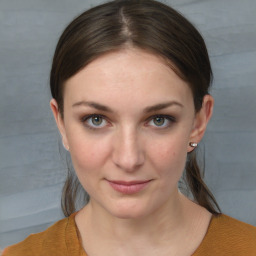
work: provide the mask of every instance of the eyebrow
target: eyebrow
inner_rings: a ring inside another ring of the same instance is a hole
[[[115,112],[108,107],[95,102],[81,101],[79,102],[75,103],[71,106],[73,107],[84,106],[88,106],[96,109],[99,110],[112,113]]]
[[[78,102],[73,104],[72,107],[87,106],[94,108],[101,111],[112,113],[115,112],[110,108],[108,107],[98,103],[89,101],[80,101]],[[146,107],[143,111],[145,113],[153,112],[161,110],[171,106],[174,105],[178,106],[182,108],[184,107],[182,104],[176,101],[169,101],[171,102],[167,102],[158,104],[151,106]]]
[[[183,108],[184,106],[180,103],[176,101],[169,101],[171,102],[162,103],[151,106],[145,108],[143,112],[146,113],[158,111],[164,109],[173,105],[179,106],[179,107]]]

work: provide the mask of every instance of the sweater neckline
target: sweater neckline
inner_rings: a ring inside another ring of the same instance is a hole
[[[76,212],[71,214],[68,218],[67,224],[65,232],[65,239],[68,255],[88,256],[85,251],[82,245],[82,241],[80,233],[77,226],[75,222],[75,217],[78,212]],[[197,256],[200,251],[202,251],[206,244],[209,236],[210,236],[211,230],[214,228],[216,220],[222,216],[224,215],[222,214],[216,215],[218,216],[212,215],[212,216],[210,221],[205,235],[201,242],[197,248],[191,256]]]

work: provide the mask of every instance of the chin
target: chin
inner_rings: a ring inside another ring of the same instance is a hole
[[[121,219],[139,219],[149,214],[146,205],[145,206],[142,202],[138,202],[136,199],[137,202],[132,202],[132,200],[124,200],[121,202],[115,203],[115,206],[112,207],[107,209],[108,211],[111,215]]]

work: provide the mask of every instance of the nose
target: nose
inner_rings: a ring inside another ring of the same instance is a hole
[[[132,131],[131,129],[127,129],[122,131],[121,131],[117,134],[116,135],[114,146],[113,155],[113,161],[118,168],[123,170],[127,172],[132,172],[138,170],[138,168],[142,166],[144,162],[145,158],[144,153],[143,146],[138,137],[139,137],[136,131]]]

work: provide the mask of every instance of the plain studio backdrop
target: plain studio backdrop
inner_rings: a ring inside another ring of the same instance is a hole
[[[60,208],[61,189],[66,175],[65,157],[59,153],[59,137],[49,105],[50,96],[49,87],[49,76],[51,61],[58,38],[65,26],[82,11],[103,2],[98,0],[0,0],[0,247],[3,248],[8,245],[21,241],[31,233],[40,232],[59,219],[63,218]],[[206,181],[216,198],[223,212],[248,223],[256,225],[256,34],[256,0],[170,0],[162,2],[169,4],[181,12],[199,28],[207,43],[215,77],[211,93],[215,98],[215,107],[214,114],[203,142],[198,150],[206,152],[201,156],[205,158]]]

